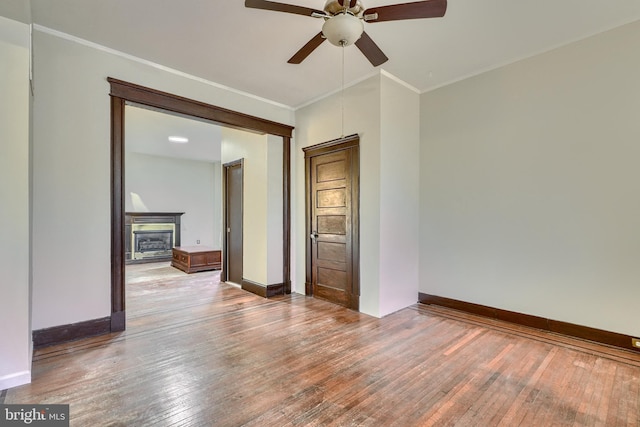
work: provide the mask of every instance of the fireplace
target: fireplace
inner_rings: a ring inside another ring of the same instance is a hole
[[[125,261],[130,264],[135,263],[171,260],[172,256],[172,248],[180,245],[180,218],[183,213],[147,213],[127,212],[125,215]]]
[[[132,260],[138,260],[171,256],[173,247],[175,246],[174,238],[175,224],[132,224]]]

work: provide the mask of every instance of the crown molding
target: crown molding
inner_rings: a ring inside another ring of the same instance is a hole
[[[242,91],[199,77],[151,61],[114,49],[53,29],[36,24],[33,25],[34,30],[77,43],[84,46],[88,47],[129,60],[184,78],[249,98],[281,108],[291,111],[295,111],[293,107],[246,92]]]

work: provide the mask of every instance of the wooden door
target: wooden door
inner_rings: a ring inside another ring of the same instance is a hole
[[[241,159],[224,165],[225,209],[225,222],[226,232],[224,240],[224,251],[223,249],[224,265],[223,280],[238,284],[242,284],[243,272],[243,163]]]
[[[307,226],[308,233],[307,258],[307,292],[318,298],[325,299],[334,303],[355,309],[359,309],[358,229],[358,137],[347,140],[340,140],[333,144],[306,148],[308,217]]]

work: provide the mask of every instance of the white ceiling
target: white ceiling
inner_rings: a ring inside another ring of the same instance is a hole
[[[35,24],[80,38],[220,84],[295,108],[338,89],[341,84],[341,49],[325,42],[300,65],[291,65],[286,62],[303,44],[320,31],[322,20],[298,15],[245,8],[243,0],[31,0],[31,10],[25,9],[23,0],[1,0],[0,15],[25,21],[32,19]],[[390,58],[381,68],[423,92],[618,26],[640,19],[640,0],[450,0],[445,18],[373,23],[365,23],[365,30]],[[345,71],[347,83],[359,80],[377,71],[355,47],[346,48]],[[284,2],[321,9],[325,0],[280,0]],[[408,0],[362,0],[366,8],[404,2]]]
[[[141,153],[173,158],[187,159],[208,162],[219,162],[221,158],[221,149],[222,131],[220,127],[211,123],[182,117],[135,106],[127,105],[125,109],[125,151],[130,152]],[[175,143],[168,140],[168,136],[177,136],[189,138],[187,143]]]

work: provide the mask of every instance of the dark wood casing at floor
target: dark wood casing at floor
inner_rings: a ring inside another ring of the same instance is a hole
[[[243,278],[241,285],[242,289],[260,296],[267,298],[279,295],[284,295],[286,292],[285,284],[284,283],[268,285],[266,286],[244,279]]]
[[[640,348],[637,348],[632,345],[632,336],[622,334],[565,322],[496,308],[428,294],[419,293],[419,302],[425,304],[437,305],[503,321],[565,335],[572,337],[579,338],[639,352]]]
[[[54,327],[35,330],[32,333],[33,344],[35,348],[39,348],[70,341],[73,341],[93,336],[101,335],[111,332],[111,317],[106,317],[95,319],[66,325],[62,325]]]
[[[111,313],[111,316],[102,318],[36,330],[32,331],[32,337],[34,348],[41,348],[91,337],[125,330],[125,326],[126,318],[125,311]],[[262,297],[267,298],[287,294],[286,285],[283,283],[264,286],[248,280],[243,280],[241,286],[242,289]]]

